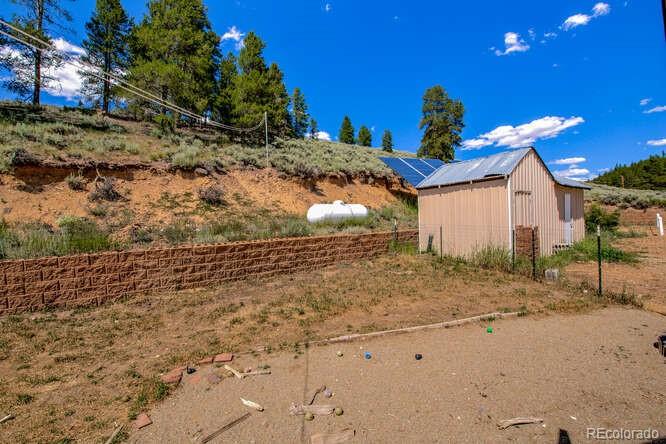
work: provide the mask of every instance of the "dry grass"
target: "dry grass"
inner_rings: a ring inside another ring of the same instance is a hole
[[[507,311],[579,310],[594,307],[597,303],[574,290],[541,285],[520,277],[488,270],[478,271],[459,261],[439,261],[429,256],[395,255],[362,262],[343,264],[316,272],[293,275],[258,283],[242,283],[206,290],[138,297],[126,302],[100,308],[51,313],[38,313],[7,317],[0,320],[0,411],[14,413],[17,419],[3,425],[4,438],[12,442],[50,442],[69,439],[84,442],[99,442],[113,430],[115,422],[126,422],[147,406],[165,397],[169,389],[156,379],[160,372],[214,353],[245,350],[262,344],[275,349],[299,350],[293,345],[303,340],[439,321],[498,310]]]

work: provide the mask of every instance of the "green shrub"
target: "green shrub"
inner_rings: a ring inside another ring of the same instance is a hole
[[[486,269],[490,269],[504,271],[510,271],[512,267],[511,253],[505,248],[489,245],[473,251],[469,258],[469,263],[479,268]]]
[[[586,231],[591,233],[596,232],[597,226],[601,227],[602,231],[616,231],[619,225],[620,216],[620,212],[616,210],[610,213],[597,205],[593,205],[585,212],[585,219]]]
[[[102,200],[109,201],[117,201],[122,199],[121,195],[115,188],[115,181],[111,177],[106,177],[100,182],[95,181],[95,189],[89,195],[89,199],[92,201],[98,201]]]
[[[224,195],[224,191],[220,186],[216,185],[211,185],[198,189],[198,195],[200,200],[210,205],[215,206],[219,206],[225,204]]]
[[[186,219],[177,219],[162,229],[161,234],[169,243],[176,244],[185,242],[191,240],[196,232],[196,228],[190,220]]]
[[[194,169],[203,163],[203,151],[201,145],[185,145],[181,144],[178,149],[171,157],[171,164],[178,168],[187,169]]]
[[[81,191],[85,190],[86,186],[86,182],[84,178],[79,174],[70,173],[65,179],[65,181],[69,188],[75,191]]]

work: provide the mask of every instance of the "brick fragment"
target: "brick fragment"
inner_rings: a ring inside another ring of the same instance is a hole
[[[134,426],[136,429],[140,429],[147,426],[152,424],[152,421],[149,416],[145,413],[140,413],[137,417],[134,423]]]
[[[223,353],[216,355],[212,361],[216,363],[221,362],[231,362],[233,359],[233,354],[231,353]]]

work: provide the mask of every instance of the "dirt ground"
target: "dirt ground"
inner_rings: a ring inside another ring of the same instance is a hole
[[[202,222],[206,216],[215,216],[215,212],[223,213],[243,212],[253,208],[268,210],[277,214],[284,213],[304,215],[312,204],[330,202],[337,200],[362,204],[375,209],[397,202],[398,198],[390,190],[399,191],[399,184],[364,183],[358,180],[349,181],[325,179],[312,184],[289,178],[283,178],[274,170],[233,170],[223,175],[198,176],[192,173],[176,173],[154,170],[121,170],[101,173],[116,177],[118,191],[126,200],[103,204],[108,208],[106,213],[128,214],[132,223],[143,225],[157,225],[170,222],[177,217],[187,216],[196,222]],[[0,175],[0,217],[10,222],[39,221],[54,224],[58,218],[65,215],[94,217],[90,210],[97,205],[88,200],[89,191],[94,189],[93,184],[88,182],[87,191],[72,191],[64,181],[70,171],[47,168],[24,168],[13,175]],[[202,207],[197,194],[199,189],[213,184],[220,185],[225,192],[226,206],[220,210]]]
[[[602,263],[602,284],[605,291],[610,291],[617,294],[625,294],[637,297],[647,308],[666,315],[666,237],[657,236],[653,231],[645,228],[640,228],[641,232],[646,234],[642,237],[626,238],[617,240],[617,246],[623,250],[637,253],[640,259],[638,264]],[[574,281],[584,281],[596,288],[598,276],[597,264],[593,262],[575,263],[568,266],[565,271],[568,278]]]
[[[159,375],[181,365],[218,353],[248,350],[257,346],[267,346],[274,351],[298,351],[297,342],[352,333],[359,333],[443,321],[496,311],[523,311],[533,313],[560,311],[586,312],[600,306],[600,301],[577,290],[539,284],[523,277],[473,268],[457,262],[440,262],[432,257],[400,254],[381,257],[373,260],[341,264],[314,272],[283,276],[264,281],[241,282],[210,289],[136,297],[125,302],[97,308],[10,316],[0,319],[0,411],[14,414],[17,418],[2,425],[3,440],[11,442],[54,442],[64,439],[79,442],[104,442],[117,423],[129,423],[137,414],[169,396],[169,389],[158,381]]]
[[[130,443],[194,442],[249,410],[240,403],[241,397],[257,402],[266,408],[264,412],[253,411],[249,419],[227,431],[213,442],[308,442],[311,434],[351,428],[357,432],[353,442],[558,442],[559,429],[566,430],[574,443],[586,441],[586,428],[631,429],[657,429],[662,437],[666,435],[666,382],[663,378],[666,362],[652,345],[655,335],[666,329],[666,319],[659,315],[633,309],[609,308],[585,314],[544,316],[495,321],[493,334],[486,333],[487,323],[389,336],[340,345],[314,346],[299,354],[283,352],[273,356],[244,356],[233,363],[237,367],[268,365],[272,375],[250,377],[240,380],[230,377],[213,384],[205,379],[210,372],[224,376],[223,370],[210,366],[186,377],[177,393],[150,413],[153,424],[131,435]],[[344,416],[316,417],[313,423],[289,414],[290,403],[302,403],[306,392],[324,384],[335,392],[330,400],[320,396],[315,403],[343,406]],[[544,423],[497,430],[497,421],[521,416],[543,417]],[[424,355],[421,361],[414,360],[415,352]],[[363,358],[366,351],[372,354],[370,361]]]

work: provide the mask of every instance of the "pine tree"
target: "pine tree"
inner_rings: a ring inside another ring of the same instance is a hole
[[[231,123],[233,110],[233,92],[236,79],[238,75],[237,59],[233,53],[229,52],[221,61],[219,69],[219,78],[217,83],[215,99],[212,111],[214,119],[227,123]]]
[[[234,122],[237,126],[252,127],[262,120],[265,111],[268,115],[268,123],[270,135],[284,138],[293,136],[293,131],[289,107],[290,99],[285,87],[282,72],[276,63],[267,68],[263,56],[264,42],[255,34],[250,32],[246,37],[238,58],[240,73],[235,79],[232,97]],[[246,140],[257,143],[264,139],[257,134],[249,133]]]
[[[21,99],[30,100],[34,106],[40,106],[41,88],[55,88],[59,81],[50,73],[62,64],[62,60],[55,52],[50,50],[38,51],[10,38],[4,37],[0,40],[0,46],[10,50],[0,51],[0,68],[12,72],[13,76],[2,83],[6,89],[17,94]],[[21,16],[15,15],[12,20],[12,25],[37,38],[52,43],[48,35],[48,27],[63,28],[63,22],[68,22],[72,20],[71,16],[58,0],[10,0],[25,9],[25,14]],[[17,35],[24,40],[31,40],[23,36]]]
[[[386,152],[393,152],[393,147],[392,134],[390,130],[386,129],[383,134],[382,141],[382,150]]]
[[[95,10],[92,17],[85,25],[87,36],[83,43],[83,47],[88,53],[82,57],[82,60],[91,64],[103,71],[121,77],[128,66],[128,38],[131,28],[131,23],[119,0],[97,0]],[[110,77],[104,75],[104,80],[99,79],[100,73],[89,69],[85,69],[79,72],[83,80],[82,93],[88,100],[101,102],[101,109],[108,114],[110,101],[115,97]]]
[[[309,117],[307,110],[307,105],[304,96],[299,88],[295,88],[292,96],[293,116],[292,115],[294,134],[296,138],[303,138],[308,129]]]
[[[130,41],[132,63],[129,69],[129,79],[133,84],[155,92],[163,99],[171,101],[182,107],[201,113],[210,108],[214,99],[216,73],[219,66],[219,37],[212,31],[206,9],[201,0],[150,0],[148,4],[148,12],[139,25],[134,28]],[[134,96],[130,95],[133,100],[137,100]]]
[[[362,146],[371,147],[372,145],[372,136],[370,131],[366,126],[362,126],[359,130],[358,137],[358,144]]]
[[[340,143],[353,144],[355,143],[355,132],[351,120],[348,116],[345,116],[340,129],[338,138]]]
[[[317,121],[313,118],[311,118],[310,121],[310,131],[309,129],[310,134],[310,138],[313,140],[318,140],[318,134],[319,132],[318,125]]]
[[[464,107],[461,101],[450,98],[442,86],[437,85],[425,91],[423,98],[423,115],[419,128],[425,130],[417,155],[421,157],[429,157],[436,158],[446,161],[454,160],[455,148],[461,144],[461,132],[464,127],[463,119],[464,113]]]

